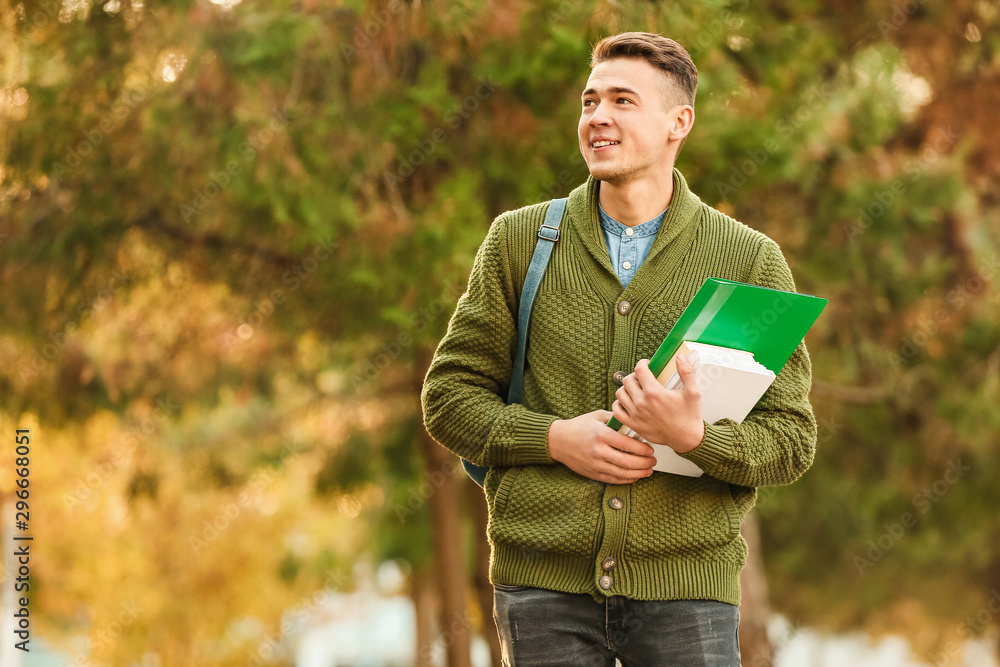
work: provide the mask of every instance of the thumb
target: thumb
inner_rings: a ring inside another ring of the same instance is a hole
[[[692,398],[700,397],[700,390],[698,386],[695,370],[693,366],[687,358],[686,355],[680,354],[677,359],[676,369],[682,382],[682,390],[685,395]]]

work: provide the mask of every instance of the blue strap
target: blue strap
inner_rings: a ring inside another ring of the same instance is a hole
[[[560,234],[559,228],[564,214],[567,198],[560,198],[551,200],[545,219],[538,232],[538,239],[525,278],[521,293],[517,326],[518,340],[516,355],[513,364],[507,404],[520,403],[523,397],[524,367],[528,332],[533,305],[556,242]],[[463,459],[462,464],[466,471],[479,486],[484,486],[486,474],[489,470],[489,466],[480,466]]]
[[[533,305],[538,293],[541,281],[550,259],[555,243],[559,237],[559,229],[566,204],[566,198],[552,200],[543,223],[538,232],[539,240],[536,244],[533,255],[526,274],[521,294],[518,321],[518,346],[513,366],[507,404],[520,403],[523,397],[524,367],[528,332]]]

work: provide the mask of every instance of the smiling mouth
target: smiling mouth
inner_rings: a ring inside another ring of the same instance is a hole
[[[613,145],[617,145],[621,142],[616,141],[602,140],[600,141],[596,141],[591,144],[592,148],[600,148]]]

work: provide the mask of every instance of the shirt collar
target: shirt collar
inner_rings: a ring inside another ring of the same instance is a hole
[[[633,238],[639,238],[656,235],[670,207],[654,218],[631,228]],[[622,236],[629,227],[616,220],[606,213],[598,201],[598,213],[601,226],[604,231],[617,236]]]

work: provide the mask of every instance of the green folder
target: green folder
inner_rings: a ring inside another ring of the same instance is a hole
[[[717,278],[707,278],[650,360],[649,367],[652,373],[658,376],[685,340],[743,350],[753,353],[754,359],[777,375],[827,304],[827,299],[811,295],[768,288]],[[623,425],[613,416],[607,425],[617,430]]]

